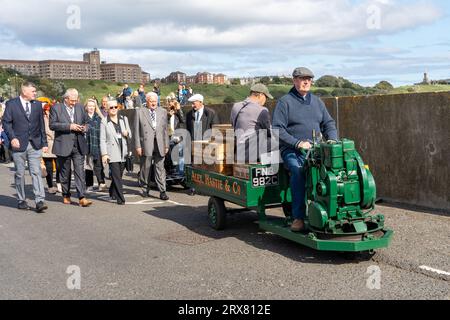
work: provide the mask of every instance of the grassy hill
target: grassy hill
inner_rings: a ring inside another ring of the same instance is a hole
[[[248,95],[251,86],[231,85],[210,85],[194,84],[192,87],[194,93],[201,93],[205,98],[206,104],[217,104],[224,103],[224,101],[239,101],[245,99]],[[114,96],[121,92],[123,87],[123,83],[115,83],[97,80],[65,80],[63,81],[65,88],[76,88],[81,94],[83,100],[89,98],[87,97],[95,96],[99,99],[103,96],[109,93]],[[280,97],[289,91],[292,86],[284,85],[270,85],[269,89],[276,98]],[[162,100],[172,92],[176,93],[178,87],[177,84],[162,84],[160,88]],[[129,83],[130,87],[135,90],[139,87],[139,84],[133,83]],[[151,91],[154,87],[150,84],[145,86],[146,92]]]
[[[393,89],[390,93],[395,94],[410,93],[414,92],[418,93],[429,92],[450,91],[450,85],[416,85],[414,86],[401,86]]]
[[[102,96],[109,94],[115,96],[122,91],[123,84],[99,80],[52,80],[21,76],[15,77],[15,71],[0,69],[0,95],[7,97],[16,95],[16,87],[20,87],[20,83],[25,80],[30,80],[36,83],[39,89],[39,95],[59,99],[67,88],[76,88],[80,92],[83,103],[88,98],[94,96],[100,100]],[[404,86],[387,90],[377,90],[373,88],[362,87],[355,84],[357,91],[344,88],[324,87],[317,87],[313,86],[312,91],[317,94],[324,96],[365,95],[372,94],[395,94],[421,92],[450,91],[450,85],[428,85]],[[249,94],[250,86],[234,85],[208,85],[194,84],[192,87],[195,93],[201,93],[205,98],[206,104],[220,104],[226,102],[233,102],[240,101],[246,98]],[[291,84],[271,84],[267,86],[275,99],[279,98],[288,92],[292,86]],[[176,92],[177,88],[177,84],[161,84],[161,98],[163,99],[172,92]],[[139,84],[133,83],[129,83],[130,87],[135,91],[139,86]],[[153,85],[149,84],[145,87],[147,93],[153,89]]]

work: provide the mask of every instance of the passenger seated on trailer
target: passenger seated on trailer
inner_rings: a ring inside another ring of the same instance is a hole
[[[260,154],[270,151],[271,123],[270,114],[268,110],[264,105],[268,99],[274,99],[267,87],[263,84],[255,84],[250,89],[250,95],[242,102],[235,103],[232,109],[230,119],[235,131],[236,143],[236,157],[237,163],[256,163],[260,161]],[[267,138],[267,143],[263,144],[267,146],[266,150],[259,150],[259,139]],[[265,136],[262,130],[265,130]]]

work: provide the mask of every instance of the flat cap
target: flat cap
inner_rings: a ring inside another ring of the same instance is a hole
[[[187,100],[190,102],[192,102],[199,101],[203,103],[204,99],[204,97],[200,94],[195,94]]]
[[[251,92],[253,92],[261,93],[265,94],[267,98],[273,99],[273,97],[270,93],[268,89],[264,84],[260,83],[253,85],[250,89]]]
[[[314,76],[313,72],[309,69],[305,67],[297,67],[293,72],[292,76],[295,77],[307,77],[314,78]]]

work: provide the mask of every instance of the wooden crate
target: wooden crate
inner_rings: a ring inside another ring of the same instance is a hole
[[[220,161],[224,161],[226,158],[226,144],[222,143],[220,143],[210,142],[205,148],[203,154],[204,158],[209,160],[211,161],[207,161],[208,163],[213,162]]]
[[[221,124],[219,125],[213,125],[212,128],[211,140],[216,142],[216,136],[222,136],[222,141],[218,142],[230,143],[235,140],[234,139],[234,134],[233,128],[231,124]],[[227,131],[232,129],[233,133],[233,134],[229,134],[228,138],[227,135]]]
[[[206,140],[197,140],[192,142],[192,154],[195,155],[199,155],[203,154],[203,151],[204,149],[210,142]]]
[[[233,174],[233,165],[231,164],[225,164],[224,162],[222,163],[218,163],[210,165],[203,164],[202,167],[202,169],[213,172],[229,176],[232,176]]]

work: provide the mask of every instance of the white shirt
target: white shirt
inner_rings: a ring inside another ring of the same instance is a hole
[[[197,111],[194,111],[194,122],[195,120],[196,122],[197,118],[196,114],[198,113],[198,122],[200,122],[202,118],[204,111],[204,107],[203,107]]]
[[[28,102],[29,106],[30,113],[31,115],[31,102],[26,100],[21,97],[23,96],[19,96],[22,106],[25,112],[26,112],[26,105]]]
[[[170,132],[173,134],[175,130],[175,115],[172,115],[170,118]]]
[[[67,106],[64,102],[64,106],[65,106],[70,118],[72,124],[74,121],[75,111],[75,107],[71,107]]]

